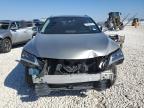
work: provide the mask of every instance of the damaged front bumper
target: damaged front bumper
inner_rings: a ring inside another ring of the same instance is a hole
[[[108,70],[109,71],[100,72],[102,73],[92,74],[78,74],[62,75],[45,75],[41,77],[36,76],[38,75],[34,75],[32,76],[33,82],[33,83],[38,84],[42,83],[53,84],[65,84],[78,83],[89,82],[98,81],[106,79],[111,79],[113,75],[113,74],[112,72]],[[31,71],[34,71],[31,69],[30,68],[29,72],[32,73]]]
[[[31,77],[32,75],[32,80],[34,84],[39,84],[43,83],[50,84],[65,84],[78,83],[91,82],[98,81],[106,79],[112,79],[113,75],[113,73],[111,69],[111,66],[115,65],[120,64],[122,63],[124,59],[123,54],[122,54],[120,49],[111,54],[111,55],[108,60],[106,57],[99,57],[90,59],[82,60],[67,60],[51,59],[39,60],[37,57],[37,59],[32,56],[30,56],[34,58],[30,60],[34,62],[31,62],[26,59],[21,58],[21,62],[24,66],[28,68],[28,73]]]
[[[78,74],[62,75],[45,75],[40,77],[36,75],[32,75],[32,79],[34,84],[35,84],[35,91],[38,96],[44,96],[49,94],[53,91],[66,90],[79,90],[77,91],[92,89],[96,87],[94,86],[98,86],[96,82],[98,81],[102,81],[106,79],[113,79],[114,73],[112,71],[108,70],[106,71],[104,71],[100,73],[92,74]],[[37,72],[35,70],[31,69],[29,69],[29,73],[33,73],[37,74]]]
[[[28,75],[32,77],[32,82],[35,86],[35,91],[36,89],[37,94],[41,93],[45,94],[45,92],[48,92],[56,90],[78,90],[96,88],[94,87],[98,85],[96,83],[100,81],[101,82],[107,80],[111,80],[115,79],[115,73],[113,68],[114,66],[122,63],[124,59],[123,53],[122,53],[121,49],[118,49],[107,56],[91,58],[87,59],[70,60],[64,59],[53,59],[39,58],[29,53],[25,52],[23,52],[22,57],[20,62],[27,68]]]

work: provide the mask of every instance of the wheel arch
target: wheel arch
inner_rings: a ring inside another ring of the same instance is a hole
[[[12,44],[12,40],[10,36],[6,36],[2,39],[4,40],[5,39],[9,39],[11,42]]]

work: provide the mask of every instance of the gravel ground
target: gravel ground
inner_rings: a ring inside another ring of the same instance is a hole
[[[22,46],[20,46],[13,48],[11,52],[6,54],[0,54],[0,104],[0,108],[35,108],[33,107],[40,108],[144,108],[144,27],[140,27],[136,29],[132,27],[128,26],[127,26],[124,31],[119,31],[119,34],[125,34],[126,38],[123,49],[125,56],[125,60],[123,64],[118,66],[118,77],[116,82],[114,86],[106,91],[98,92],[94,90],[90,90],[85,94],[88,96],[82,97],[81,97],[79,93],[76,91],[67,91],[55,92],[50,95],[46,97],[36,97],[33,91],[27,85],[24,80],[24,71],[23,66],[16,61],[16,60],[20,58],[20,55],[22,50]]]

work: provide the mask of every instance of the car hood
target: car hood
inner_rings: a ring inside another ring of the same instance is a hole
[[[28,51],[29,53],[33,54],[38,57],[45,58],[64,59],[83,59],[92,58],[100,56],[105,56],[111,53],[119,48],[119,46],[112,40],[102,33],[97,33],[95,34],[39,34],[25,45],[24,50]]]

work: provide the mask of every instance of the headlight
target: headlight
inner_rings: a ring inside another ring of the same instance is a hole
[[[105,69],[107,67],[108,63],[108,58],[104,58],[100,63],[99,65],[99,69]]]
[[[21,57],[21,61],[23,61],[34,65],[39,66],[39,64],[36,57],[33,55],[25,51],[23,51]]]
[[[119,64],[118,63],[123,61],[124,60],[124,56],[121,50],[122,49],[118,49],[117,51],[111,54],[109,62],[109,65],[115,64]]]

